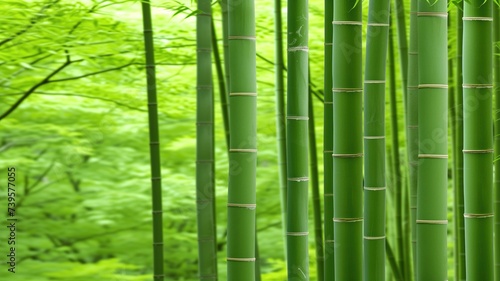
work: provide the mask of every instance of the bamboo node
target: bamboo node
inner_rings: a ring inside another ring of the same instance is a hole
[[[325,243],[334,243],[334,240],[325,240]]]
[[[332,92],[361,92],[364,90],[361,88],[332,88]]]
[[[324,104],[327,105],[333,105],[333,102],[331,101],[324,101]]]
[[[333,150],[325,150],[322,152],[327,153],[333,153]]]
[[[227,257],[227,261],[231,261],[246,262],[253,262],[257,259],[255,258],[235,258]]]
[[[308,121],[309,119],[309,117],[307,116],[287,116],[286,119],[289,120],[304,121]]]
[[[363,153],[351,154],[334,154],[336,153],[332,154],[332,157],[347,158],[356,158],[363,157]]]
[[[163,211],[161,210],[154,210],[153,209],[152,214],[156,214],[163,213]]]
[[[256,40],[256,37],[254,36],[228,36],[228,40]]]
[[[462,17],[462,20],[465,21],[493,21],[493,18],[491,17]]]
[[[363,238],[367,240],[381,240],[386,238],[386,236],[364,236]]]
[[[383,27],[387,27],[390,25],[387,23],[367,23],[368,26],[376,26]]]
[[[310,233],[308,232],[287,232],[286,235],[289,236],[306,236]]]
[[[363,221],[363,218],[333,218],[333,221],[336,222],[359,222]]]
[[[385,136],[364,136],[364,139],[370,139],[374,140],[379,139],[385,139]]]
[[[197,48],[197,52],[202,52],[211,53],[212,51],[212,49],[210,48]]]
[[[386,190],[386,189],[385,185],[384,187],[366,187],[365,185],[364,190],[373,191],[382,191]]]
[[[418,87],[418,89],[428,88],[441,89],[448,89],[448,85],[446,84],[419,84]]]
[[[232,207],[245,208],[252,209],[252,210],[256,208],[256,204],[248,204],[232,203],[227,203],[227,207]]]
[[[299,51],[308,52],[309,48],[306,46],[300,46],[296,47],[291,47],[287,49],[289,51],[287,52],[292,52]]]
[[[387,82],[384,80],[365,80],[364,83],[371,84],[383,84]]]
[[[433,159],[448,159],[448,155],[446,154],[418,154],[418,158],[421,159],[426,159],[424,158]]]
[[[472,154],[484,154],[493,153],[494,151],[494,149],[489,149],[475,150],[463,149],[462,151],[463,153]]]
[[[232,93],[229,93],[229,96],[249,96],[256,97],[257,95],[257,93],[251,92],[236,92]]]
[[[296,177],[294,178],[287,178],[288,181],[302,182],[303,181],[309,181],[309,177]]]
[[[464,218],[489,218],[494,217],[494,214],[492,213],[476,214],[469,213],[465,213],[464,216]]]
[[[489,89],[493,88],[493,85],[491,84],[462,84],[462,86],[464,89],[475,88],[485,88]]]
[[[162,245],[165,243],[161,242],[153,242],[152,245]]]
[[[337,25],[357,25],[361,26],[362,24],[362,22],[360,21],[332,21],[332,24]]]
[[[448,224],[448,220],[416,220],[416,223],[419,224],[431,224],[446,225]]]
[[[257,151],[257,149],[229,149],[229,152],[235,152],[250,153],[256,153]]]
[[[442,17],[446,18],[448,17],[448,13],[446,12],[416,12],[417,16],[425,16],[438,17]]]
[[[324,43],[325,46],[333,46],[333,43]]]
[[[335,195],[332,193],[328,193],[324,194],[324,197],[332,197]]]

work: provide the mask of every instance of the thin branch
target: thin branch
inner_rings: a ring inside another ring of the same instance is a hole
[[[78,76],[64,78],[52,80],[47,81],[47,83],[52,83],[68,81],[75,80],[83,78],[100,74],[108,72],[117,70],[122,69],[129,66],[133,64],[133,62],[130,62],[130,63],[120,66],[112,68],[110,68],[94,72],[93,72]]]

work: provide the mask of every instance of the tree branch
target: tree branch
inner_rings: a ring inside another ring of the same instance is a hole
[[[78,79],[96,75],[101,74],[107,72],[113,71],[125,68],[133,64],[133,62],[130,62],[130,63],[120,66],[112,68],[110,68],[82,75],[78,76],[64,78],[52,80],[48,80],[47,83],[52,83],[68,81],[72,80],[76,80]]]

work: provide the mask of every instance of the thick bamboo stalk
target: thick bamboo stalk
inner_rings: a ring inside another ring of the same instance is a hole
[[[386,64],[389,30],[389,16],[390,0],[370,0],[369,7],[366,53],[364,100],[364,149],[365,153],[364,162],[364,208],[365,212],[364,229],[364,252],[363,275],[365,281],[385,281],[385,257],[386,253],[385,220],[386,173],[385,168],[386,147],[385,134],[385,106]]]
[[[466,280],[470,281],[487,280],[494,280],[493,225],[493,215],[494,211],[492,198],[493,188],[493,155],[492,92],[492,63],[493,59],[492,48],[492,0],[488,0],[481,2],[464,2],[463,31],[463,57],[464,141],[463,155],[464,159],[464,201],[466,272]]]
[[[228,38],[229,44],[230,98],[230,108],[229,112],[230,120],[229,178],[228,205],[227,254],[227,277],[229,281],[255,281],[255,273],[256,245],[255,241],[256,175],[256,160],[257,156],[256,139],[256,53],[255,30],[255,10],[253,1],[228,0],[229,22]]]
[[[334,130],[333,149],[333,164],[334,207],[335,273],[335,280],[344,280],[361,281],[363,274],[362,266],[363,246],[363,170],[362,91],[362,7],[361,2],[339,0],[334,2],[333,29],[333,88],[333,126]]]
[[[217,280],[217,250],[215,212],[215,181],[214,150],[214,113],[212,71],[212,62],[211,58],[212,48],[212,26],[211,5],[209,0],[198,0],[197,30],[197,114],[196,187],[197,221],[198,225],[197,229],[198,233],[198,267],[200,280]]]
[[[287,203],[287,250],[288,280],[309,280],[308,233],[308,188],[309,184],[308,145],[308,18],[308,0],[296,0],[288,2],[288,36],[287,40],[288,53],[287,100],[287,173],[288,180]]]
[[[161,165],[160,152],[157,103],[156,80],[155,62],[154,49],[153,32],[150,1],[146,0],[141,3],[144,34],[145,53],[147,84],[149,133],[150,147],[151,172],[152,190],[152,204],[153,236],[153,280],[164,280],[163,240],[163,223],[161,173]]]
[[[324,156],[323,160],[324,168],[324,190],[323,194],[324,198],[324,259],[325,266],[324,275],[324,280],[329,281],[334,281],[334,258],[333,203],[333,160],[331,156],[333,152],[333,128],[332,75],[332,45],[333,35],[332,31],[333,11],[333,0],[324,0],[325,11],[324,20],[324,40],[325,44],[324,49],[324,139],[323,144]]]
[[[500,156],[500,55],[500,50],[498,43],[500,40],[500,8],[494,3],[493,8],[494,26],[493,25],[494,54],[494,58],[493,62],[494,66],[494,85],[495,107],[494,121],[495,131],[494,143],[495,147],[495,153],[494,172],[495,170],[494,179],[495,203],[494,205],[495,211],[495,255],[495,280],[500,281],[500,161],[498,160]]]
[[[282,23],[281,0],[274,0],[275,24],[275,85],[276,107],[276,127],[277,139],[278,159],[279,181],[280,194],[281,204],[282,224],[285,239],[286,241],[286,218],[287,186],[287,169],[286,146],[286,129],[284,97],[284,73],[283,48],[282,27]],[[285,260],[286,258],[286,246],[285,248]]]
[[[432,3],[425,1],[418,1],[418,8],[418,98],[419,149],[418,160],[417,235],[417,281],[428,281],[447,280],[447,209],[447,187],[448,175],[447,164],[448,160],[447,135],[448,80],[447,41],[447,1],[439,0]]]

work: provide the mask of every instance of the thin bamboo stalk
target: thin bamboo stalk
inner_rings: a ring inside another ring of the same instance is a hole
[[[447,142],[448,70],[447,53],[448,49],[447,38],[447,1],[439,0],[433,3],[425,1],[418,2],[418,81],[418,103],[419,145],[418,163],[417,232],[417,281],[447,280],[447,261],[447,222],[448,150]]]
[[[333,126],[334,130],[333,149],[333,172],[334,200],[335,280],[344,280],[361,281],[363,277],[362,263],[363,251],[363,188],[363,172],[362,91],[363,84],[362,77],[362,3],[345,0],[336,0],[334,4],[333,27],[333,81]]]
[[[500,7],[494,3],[493,8],[494,26],[493,24],[494,58],[493,62],[494,66],[494,83],[495,108],[494,115],[495,135],[494,140],[495,150],[494,173],[495,209],[495,264],[495,280],[500,281],[500,159],[500,94],[500,50],[499,46],[500,36]]]
[[[287,196],[287,260],[288,280],[309,280],[308,233],[308,186],[309,182],[308,145],[308,46],[308,0],[303,0],[288,1],[288,36],[287,40],[288,52],[287,101],[287,164],[288,187]]]
[[[488,0],[481,2],[464,2],[463,31],[463,62],[464,140],[463,156],[464,164],[464,201],[466,272],[466,280],[470,281],[487,280],[494,280],[493,215],[494,211],[492,196],[493,190],[493,145],[492,102],[492,69],[493,54],[492,45],[493,41],[492,34],[493,29],[492,20],[492,0]]]
[[[324,156],[323,160],[324,168],[324,191],[323,193],[324,199],[324,264],[325,262],[324,280],[329,281],[334,281],[334,275],[334,247],[333,198],[333,160],[331,156],[333,152],[333,121],[332,72],[332,50],[333,30],[332,26],[333,16],[333,0],[324,0],[325,11],[324,20],[324,40],[325,44],[324,51],[324,140],[323,144]]]
[[[160,152],[157,103],[156,79],[153,32],[150,2],[149,0],[145,0],[141,2],[143,22],[147,83],[149,133],[150,147],[151,174],[152,188],[152,203],[153,235],[153,280],[164,280],[163,240],[163,223],[161,173],[161,165]]]
[[[311,182],[312,200],[313,210],[314,226],[315,242],[317,273],[317,281],[324,281],[324,259],[323,255],[324,251],[323,242],[323,234],[322,225],[321,206],[319,184],[319,178],[318,165],[317,152],[314,116],[314,109],[312,97],[312,93],[309,93],[308,97],[309,123],[309,146],[310,166]]]
[[[230,120],[229,180],[228,199],[227,259],[227,281],[254,281],[256,277],[255,263],[256,257],[256,220],[255,216],[256,200],[256,161],[257,157],[256,138],[256,99],[257,95],[256,82],[256,53],[255,30],[255,9],[253,1],[228,0],[228,5],[229,31],[228,29],[230,85],[230,108],[229,112]]]

